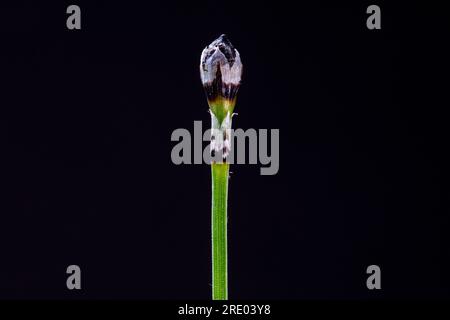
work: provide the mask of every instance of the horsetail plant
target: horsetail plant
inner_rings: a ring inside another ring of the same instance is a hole
[[[205,90],[210,111],[211,119],[211,138],[210,147],[212,159],[211,164],[212,190],[212,212],[211,216],[212,234],[212,300],[228,300],[227,232],[227,209],[229,166],[228,158],[231,150],[231,130],[232,118],[238,89],[240,84],[242,72],[242,65],[238,51],[232,45],[225,35],[221,36],[204,49],[201,55],[200,68],[201,80]]]

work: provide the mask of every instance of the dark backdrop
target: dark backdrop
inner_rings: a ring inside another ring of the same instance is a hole
[[[193,131],[194,119],[209,125],[206,100],[199,78],[198,66],[201,49],[224,32],[240,52],[246,69],[236,108],[235,128],[280,128],[280,172],[274,176],[260,176],[258,165],[233,165],[230,186],[229,229],[230,298],[280,299],[287,298],[449,298],[450,290],[448,235],[449,218],[447,98],[443,99],[448,83],[444,69],[449,15],[442,7],[410,2],[398,6],[377,2],[382,12],[382,30],[366,29],[366,7],[373,2],[263,3],[191,1],[114,2],[106,1],[46,3],[14,1],[0,5],[0,137],[1,145],[0,260],[0,298],[81,298],[210,299],[210,174],[208,165],[173,165],[170,159],[172,130],[180,127]],[[65,10],[72,3],[82,7],[82,31],[67,31]],[[382,267],[382,291],[366,290],[366,267],[374,263]],[[66,268],[73,263],[82,268],[82,291],[66,290]]]

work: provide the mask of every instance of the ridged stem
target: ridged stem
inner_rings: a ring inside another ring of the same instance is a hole
[[[228,293],[227,238],[227,207],[228,187],[229,167],[228,163],[211,163],[212,183],[212,300],[228,300]]]

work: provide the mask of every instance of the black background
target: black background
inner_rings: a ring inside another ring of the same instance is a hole
[[[205,129],[209,124],[206,99],[199,79],[198,63],[202,48],[224,32],[240,52],[246,70],[238,98],[234,128],[280,128],[280,172],[274,176],[261,176],[257,165],[233,165],[230,183],[229,228],[229,296],[234,299],[449,298],[450,290],[448,235],[449,218],[447,98],[443,99],[448,83],[444,67],[448,37],[448,13],[442,7],[410,2],[395,5],[377,2],[258,3],[194,1],[115,2],[103,1],[46,3],[13,1],[0,5],[0,138],[2,151],[0,219],[0,298],[209,299],[211,290],[210,241],[210,173],[208,165],[174,165],[171,161],[171,132],[178,127],[193,130],[193,120],[203,120]],[[66,290],[66,268],[73,263],[82,268],[82,291]],[[373,263],[382,269],[382,291],[366,290],[366,268]],[[82,31],[71,31],[66,28],[67,5],[79,4],[82,12]],[[382,30],[366,29],[366,7],[371,4],[381,5]]]

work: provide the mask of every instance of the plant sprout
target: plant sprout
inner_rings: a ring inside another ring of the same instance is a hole
[[[210,147],[212,159],[211,164],[212,190],[212,213],[211,217],[212,233],[212,300],[228,300],[227,234],[227,207],[229,168],[228,158],[231,147],[231,128],[233,112],[236,100],[236,95],[240,84],[242,72],[242,65],[238,51],[232,45],[225,35],[221,36],[204,49],[201,56],[200,67],[201,80],[205,90],[211,116],[211,137]]]

